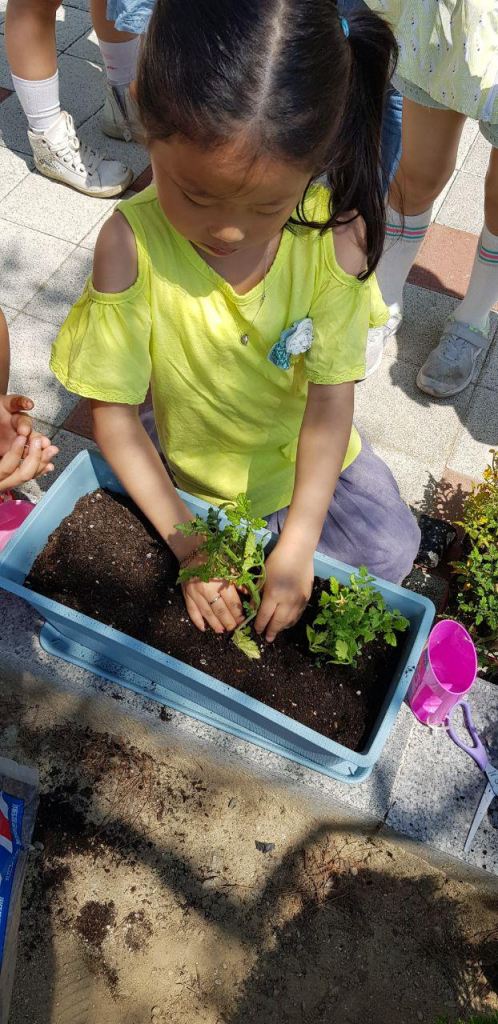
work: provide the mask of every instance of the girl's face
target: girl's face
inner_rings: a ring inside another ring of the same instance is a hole
[[[266,244],[281,230],[293,212],[311,177],[311,173],[289,163],[265,157],[249,159],[247,145],[240,138],[222,147],[207,152],[175,135],[169,141],[153,141],[150,151],[152,166],[160,205],[166,217],[179,233],[200,249],[215,257],[228,257],[237,252]]]

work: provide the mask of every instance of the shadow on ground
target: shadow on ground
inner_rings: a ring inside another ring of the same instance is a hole
[[[71,717],[47,723],[46,710],[10,697],[0,701],[1,722],[16,729],[15,757],[40,766],[43,792],[34,840],[42,846],[31,859],[25,891],[15,1001],[10,1024],[163,1024],[260,1024],[364,1024],[431,1024],[443,1012],[453,1023],[462,1012],[496,1007],[498,933],[495,897],[445,875],[389,842],[302,806],[281,788],[186,753],[182,760],[166,746],[151,753],[119,736],[87,727],[88,709],[82,700]],[[256,840],[275,844],[266,854],[257,849]]]

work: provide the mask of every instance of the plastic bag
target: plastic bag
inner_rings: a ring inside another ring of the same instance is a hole
[[[8,1024],[15,969],[22,894],[27,855],[33,831],[38,803],[38,771],[0,756],[0,1024]]]

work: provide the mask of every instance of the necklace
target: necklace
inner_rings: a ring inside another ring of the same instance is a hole
[[[263,286],[263,291],[255,314],[250,322],[248,329],[244,333],[240,335],[240,343],[245,346],[247,346],[249,342],[249,332],[252,328],[261,310],[266,298],[266,284],[271,240],[266,249],[264,269]],[[238,329],[237,321],[231,312],[230,314]]]

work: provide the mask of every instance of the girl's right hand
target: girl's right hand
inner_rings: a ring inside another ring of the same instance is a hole
[[[217,633],[231,632],[244,621],[245,616],[240,597],[235,587],[221,580],[211,580],[207,583],[195,577],[181,584],[188,613],[193,623],[200,631],[205,631],[205,622]],[[189,567],[201,564],[203,560],[202,553],[191,562]]]
[[[32,431],[28,438],[23,435],[17,435],[9,448],[0,460],[0,492],[17,487],[30,480],[35,479],[49,472],[53,471],[54,467],[51,461],[59,451],[57,447],[52,445],[50,439]]]

